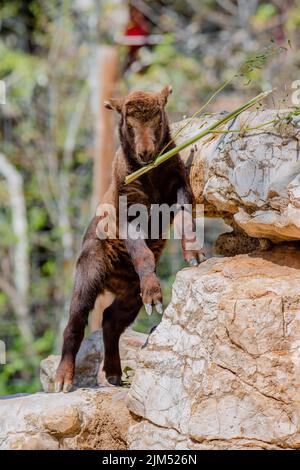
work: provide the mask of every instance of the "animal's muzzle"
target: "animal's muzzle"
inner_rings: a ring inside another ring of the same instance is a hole
[[[146,163],[147,163],[153,160],[154,151],[152,150],[147,151],[149,150],[145,150],[141,152],[140,151],[138,155],[141,160]]]

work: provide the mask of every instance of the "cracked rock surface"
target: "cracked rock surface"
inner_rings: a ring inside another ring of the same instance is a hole
[[[124,401],[127,391],[116,388],[105,387],[100,389],[82,389],[66,394],[51,394],[41,393],[20,397],[9,397],[0,400],[0,450],[96,450],[103,449],[122,450],[127,448],[127,431],[132,419]]]
[[[96,388],[99,365],[103,357],[103,347],[102,332],[96,331],[83,341],[76,363],[76,370],[75,391],[67,394],[61,393],[40,393],[24,396],[8,396],[0,399],[0,450],[7,450],[56,450],[81,449],[100,450],[123,450],[127,448],[127,436],[128,426],[134,422],[125,403],[125,398],[128,392],[128,388],[113,387],[104,387]],[[147,339],[146,335],[127,329],[122,336],[120,343],[120,352],[123,369],[130,366],[132,374],[136,366],[138,352]],[[61,356],[52,355],[41,362],[41,381],[44,390],[48,392],[53,391],[55,372]]]
[[[173,287],[172,301],[165,312],[161,323],[150,337],[148,346],[140,352],[140,362],[127,398],[127,406],[138,418],[129,431],[129,444],[131,449],[241,449],[250,448],[267,449],[300,448],[300,255],[297,245],[278,245],[269,251],[227,258],[212,258],[196,268],[185,269],[179,272]]]
[[[289,110],[275,111],[277,110],[260,110],[245,112],[226,125],[226,129],[235,132],[224,134],[211,134],[198,142],[181,153],[187,167],[196,202],[205,204],[205,215],[223,217],[230,220],[248,235],[252,237],[269,239],[275,242],[300,239],[300,126],[296,123],[282,123],[276,126],[272,124],[244,133],[243,129],[248,128],[253,129],[277,118],[288,115]],[[204,120],[195,120],[184,129],[176,140],[178,144],[204,129],[221,117],[212,115]],[[174,126],[175,130],[185,123],[181,122]]]

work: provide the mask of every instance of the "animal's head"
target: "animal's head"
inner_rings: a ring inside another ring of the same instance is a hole
[[[168,122],[165,110],[169,94],[172,92],[171,86],[167,86],[157,93],[152,93],[137,91],[130,94],[124,99],[110,99],[104,102],[105,107],[116,111],[121,115],[120,128],[120,136],[122,145],[130,149],[131,157],[140,165],[146,164],[153,160],[159,151],[166,138],[166,132],[168,132]]]

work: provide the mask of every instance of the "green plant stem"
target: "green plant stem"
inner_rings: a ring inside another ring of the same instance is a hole
[[[125,185],[130,184],[141,176],[155,168],[189,146],[211,133],[220,127],[233,119],[239,115],[243,112],[261,101],[270,94],[273,90],[268,91],[260,94],[232,112],[225,116],[221,119],[199,133],[190,138],[186,141],[172,149],[162,155],[157,157],[155,161],[141,168],[129,175],[125,179]]]
[[[181,133],[196,117],[200,115],[203,111],[219,93],[221,93],[234,79],[234,78],[238,77],[241,73],[244,67],[250,67],[252,70],[254,66],[254,60],[248,59],[240,65],[234,74],[222,84],[220,86],[210,97],[191,117],[187,119],[186,123],[179,129],[175,133],[170,141],[163,147],[158,156],[158,157],[162,155],[172,142],[172,140],[176,139]],[[263,54],[255,55],[255,59],[261,59],[267,56]],[[271,57],[275,52],[271,52],[268,56]]]

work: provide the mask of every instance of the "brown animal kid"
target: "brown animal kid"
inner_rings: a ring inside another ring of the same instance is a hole
[[[102,323],[105,352],[104,356],[103,371],[109,384],[120,386],[122,373],[119,352],[119,339],[121,334],[135,319],[142,305],[146,307],[147,313],[151,313],[152,305],[162,314],[162,294],[160,284],[155,271],[161,253],[165,243],[164,238],[155,239],[131,238],[123,239],[117,235],[116,239],[100,239],[96,232],[100,217],[96,215],[91,222],[85,234],[81,253],[77,262],[74,289],[71,301],[69,321],[65,329],[61,360],[56,374],[55,391],[69,392],[73,382],[76,355],[83,339],[89,313],[93,308],[98,296],[108,291],[114,295],[114,301],[104,310]],[[172,88],[168,86],[158,93],[133,92],[124,99],[110,99],[104,103],[107,108],[117,111],[120,115],[119,133],[121,146],[116,154],[113,165],[111,184],[102,202],[113,204],[118,215],[119,196],[127,196],[128,206],[136,203],[143,204],[148,208],[149,224],[151,217],[150,209],[152,204],[192,204],[192,193],[187,178],[184,165],[178,155],[172,158],[128,185],[123,184],[127,175],[153,160],[168,143],[168,149],[175,147],[171,137],[165,107]],[[182,239],[183,254],[186,262],[191,265],[196,265],[204,258],[201,250],[187,250],[187,237],[184,231]],[[132,223],[128,217],[128,226]]]

